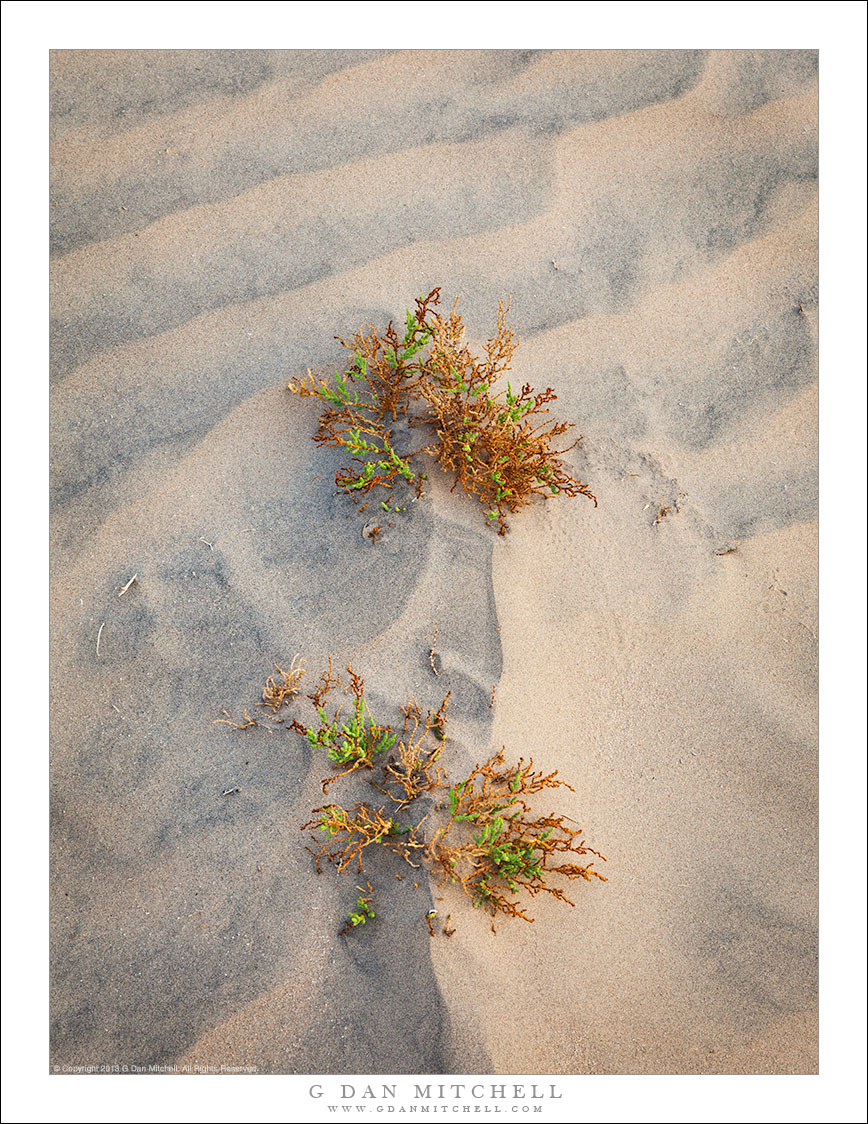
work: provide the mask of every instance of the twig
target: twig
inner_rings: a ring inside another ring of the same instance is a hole
[[[123,596],[137,580],[137,572],[123,587],[118,593],[118,597]]]
[[[97,641],[96,646],[96,652],[99,656],[100,647],[100,643],[101,635],[105,625],[105,622],[102,622],[98,631]]]
[[[437,639],[437,623],[435,620],[434,625],[434,632],[432,644],[429,656],[429,663],[435,675],[439,676],[440,673],[435,662],[435,654]]]
[[[209,547],[213,552],[213,543],[209,542],[202,537],[200,537],[198,541],[203,542],[204,544],[209,546]]]
[[[665,497],[663,493],[661,493],[661,498],[656,518],[655,519],[655,524],[660,524],[669,512],[673,510],[675,505],[665,505]]]
[[[305,673],[304,660],[300,660],[299,666],[295,665],[300,658],[297,653],[293,658],[289,669],[285,671],[275,664],[274,665],[276,671],[283,676],[283,683],[277,683],[275,677],[269,677],[262,692],[262,702],[255,704],[259,706],[269,706],[274,715],[285,702],[293,699],[298,692],[298,683]]]
[[[226,715],[226,718],[212,721],[212,724],[226,724],[236,729],[240,730],[260,725],[257,721],[249,716],[245,708],[243,712],[243,717],[245,721],[241,724],[235,723],[225,708],[221,708],[223,714]]]

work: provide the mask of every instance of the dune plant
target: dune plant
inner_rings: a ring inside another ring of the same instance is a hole
[[[351,910],[348,914],[346,922],[339,935],[346,933],[357,927],[366,923],[369,919],[373,920],[376,916],[372,905],[373,897],[373,889],[368,881],[367,886],[369,893],[358,898],[355,911]],[[363,892],[363,887],[356,887]]]
[[[557,779],[557,771],[547,774],[533,771],[533,760],[507,766],[502,749],[482,764],[477,764],[467,778],[449,788],[447,822],[436,830],[428,844],[427,857],[440,869],[443,880],[460,883],[465,893],[472,898],[475,906],[484,905],[493,914],[502,913],[532,921],[518,901],[510,900],[509,895],[546,893],[574,907],[561,886],[550,882],[552,876],[569,879],[607,880],[588,864],[558,863],[557,856],[600,854],[585,845],[581,828],[568,827],[565,815],[535,815],[526,799],[546,789],[562,787],[575,791],[568,783]],[[463,832],[458,825],[469,825]]]
[[[604,858],[586,844],[582,830],[566,815],[534,813],[531,801],[547,789],[575,790],[554,772],[534,771],[532,759],[508,765],[502,748],[457,783],[449,783],[441,758],[444,746],[448,694],[436,712],[423,713],[415,699],[404,706],[404,727],[395,751],[377,761],[378,776],[369,783],[391,801],[392,812],[361,800],[348,809],[335,803],[319,807],[302,829],[325,835],[314,852],[319,872],[324,857],[341,871],[356,863],[359,875],[367,848],[391,851],[415,867],[426,866],[444,883],[458,883],[476,907],[483,906],[492,916],[492,930],[497,914],[533,921],[520,897],[545,893],[574,907],[561,884],[562,880],[607,881],[590,863],[573,861],[588,855]],[[445,793],[435,808],[414,814],[412,809],[419,796]],[[327,742],[314,740],[300,723],[294,727],[307,736],[311,745],[325,746]],[[323,781],[323,791],[352,769]],[[331,665],[322,682],[332,689],[334,681]],[[357,701],[360,689],[355,678],[350,683]]]
[[[321,781],[323,794],[337,781],[362,768],[370,771],[370,785],[386,799],[378,806],[363,799],[347,806],[333,801],[315,808],[300,830],[310,832],[317,872],[322,873],[324,860],[341,872],[353,867],[361,877],[365,858],[387,851],[417,869],[425,867],[444,885],[456,883],[473,903],[491,913],[493,931],[498,914],[533,921],[521,896],[545,893],[572,906],[562,882],[606,880],[583,856],[604,857],[586,845],[582,830],[567,815],[540,814],[533,809],[533,801],[549,789],[575,790],[554,772],[535,771],[532,759],[508,765],[503,748],[478,764],[458,782],[450,781],[442,760],[447,744],[447,714],[452,693],[447,693],[436,710],[423,711],[414,697],[402,708],[404,719],[400,735],[370,715],[363,677],[348,664],[346,681],[329,661],[315,688],[306,696],[316,715],[314,723],[273,719],[306,739],[312,751],[320,751],[338,772]],[[275,711],[288,702],[296,702],[304,663],[296,657],[279,682],[270,676],[262,696]],[[345,934],[375,917],[370,896],[361,896],[340,933]],[[336,691],[350,697],[351,715],[343,722],[341,706],[329,702]],[[244,712],[244,724],[221,718],[218,722],[240,730],[259,725]],[[431,933],[436,911],[425,916]],[[443,933],[454,933],[447,920]]]
[[[341,678],[335,675],[330,660],[328,671],[324,674],[316,691],[308,697],[314,702],[318,718],[318,725],[305,726],[294,719],[291,728],[302,734],[313,748],[324,748],[329,758],[338,766],[347,766],[342,772],[323,782],[323,792],[340,777],[361,767],[373,768],[375,757],[389,750],[395,743],[395,735],[391,727],[378,724],[370,714],[364,692],[364,679],[348,666],[349,683],[346,689],[352,694],[352,713],[347,722],[341,721],[341,706],[330,717],[325,707],[326,698],[330,692],[343,685]]]
[[[322,871],[321,862],[323,858],[336,865],[337,871],[342,871],[354,862],[358,863],[358,873],[362,874],[362,852],[369,846],[376,844],[401,856],[413,865],[409,854],[425,845],[415,838],[415,829],[384,815],[382,809],[373,809],[362,801],[348,810],[337,804],[329,804],[312,810],[314,818],[302,826],[301,830],[313,829],[325,833],[327,839],[319,844],[319,850],[313,853],[316,859],[318,873]]]
[[[421,495],[427,474],[418,467],[423,453],[455,476],[454,489],[458,484],[484,506],[486,520],[504,534],[508,528],[507,513],[515,513],[535,496],[582,495],[598,503],[587,485],[570,474],[560,457],[579,442],[581,436],[564,448],[554,448],[573,425],[548,419],[548,405],[557,399],[551,387],[537,393],[528,383],[517,390],[502,381],[520,341],[506,323],[507,309],[500,303],[496,335],[487,341],[482,358],[471,354],[456,302],[448,316],[439,315],[440,291],[437,287],[407,310],[403,335],[391,323],[381,336],[372,325],[341,343],[353,356],[345,371],[336,373],[333,385],[312,377],[289,380],[289,389],[302,396],[317,396],[326,404],[314,441],[324,446],[344,449],[350,461],[339,468],[334,479],[339,491],[359,497],[378,487],[391,489],[403,479]],[[415,449],[405,448],[408,429],[421,431]],[[398,419],[408,421],[399,434]]]
[[[428,711],[424,718],[417,702],[413,699],[403,708],[404,726],[396,752],[384,763],[382,783],[371,782],[395,803],[401,806],[408,804],[419,796],[442,785],[444,773],[437,765],[445,740],[446,713],[452,692],[446,696],[436,712]],[[435,740],[429,743],[428,734],[433,734]]]

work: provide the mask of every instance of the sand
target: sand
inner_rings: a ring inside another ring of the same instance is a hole
[[[252,1065],[271,1073],[815,1073],[817,1066],[816,578],[817,58],[813,51],[61,52],[52,54],[52,1063]],[[353,875],[317,874],[299,828],[321,799],[322,767],[299,736],[211,725],[254,704],[266,675],[299,651],[316,672],[330,655],[364,673],[377,713],[394,722],[409,696],[433,706],[451,689],[449,761],[456,773],[500,746],[566,778],[577,789],[551,798],[606,856],[607,883],[573,886],[575,906],[536,898],[533,922],[490,923],[452,891],[373,867],[379,918],[346,938],[336,934],[356,894]],[[523,339],[511,378],[557,389],[556,413],[584,435],[566,459],[600,500],[552,499],[517,514],[504,538],[487,528],[478,505],[436,474],[427,495],[374,545],[361,532],[367,517],[334,492],[335,455],[313,445],[317,407],[286,392],[286,378],[342,364],[338,335],[400,317],[414,296],[437,285],[460,307],[476,345],[493,332],[498,300],[512,297],[511,322]],[[424,913],[452,911],[456,934],[429,936]],[[427,661],[436,620],[441,674]]]

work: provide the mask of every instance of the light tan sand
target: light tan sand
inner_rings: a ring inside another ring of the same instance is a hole
[[[816,56],[810,52],[329,52],[163,53],[63,52],[53,55],[53,774],[53,1062],[254,1064],[269,1072],[803,1073],[816,1071]],[[210,725],[224,706],[239,715],[272,667],[298,651],[318,670],[329,653],[364,672],[374,702],[393,722],[408,696],[433,706],[451,689],[454,773],[501,745],[575,785],[551,798],[606,856],[607,883],[573,885],[575,907],[535,898],[532,923],[489,923],[450,890],[377,875],[379,922],[348,940],[335,935],[355,895],[353,878],[317,877],[298,828],[319,801],[322,769],[298,737]],[[405,523],[374,546],[359,533],[366,518],[334,493],[335,456],[312,445],[317,409],[285,392],[288,375],[335,370],[343,358],[336,340],[370,319],[382,325],[435,284],[480,341],[493,330],[498,299],[512,295],[512,322],[523,337],[512,379],[557,389],[556,412],[585,436],[566,458],[600,501],[556,499],[518,514],[504,539],[486,528],[478,506],[438,476]],[[423,915],[431,904],[454,915],[455,936],[429,938]],[[427,659],[435,619],[444,674],[434,678]]]

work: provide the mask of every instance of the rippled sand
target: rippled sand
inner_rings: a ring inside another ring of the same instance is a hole
[[[814,52],[67,52],[52,55],[53,1062],[254,1064],[269,1072],[659,1073],[816,1071],[816,540],[817,90]],[[535,899],[535,924],[489,922],[437,886],[376,875],[378,922],[343,939],[335,933],[355,896],[353,876],[317,875],[298,828],[321,800],[322,769],[300,737],[211,725],[223,707],[240,714],[272,668],[299,651],[313,671],[330,655],[363,671],[379,713],[396,720],[407,697],[434,706],[451,689],[454,773],[502,744],[575,785],[555,801],[606,855],[608,882],[574,887],[576,907]],[[334,456],[313,446],[316,406],[285,391],[288,376],[338,367],[343,337],[368,320],[382,326],[435,284],[459,306],[477,344],[493,331],[498,299],[512,296],[511,322],[523,338],[512,379],[558,390],[557,412],[585,436],[567,459],[600,501],[556,499],[523,511],[501,539],[444,476],[375,547],[360,533],[366,517],[333,492]],[[454,911],[455,936],[430,938],[423,916],[430,906]],[[427,661],[436,619],[442,676]]]

